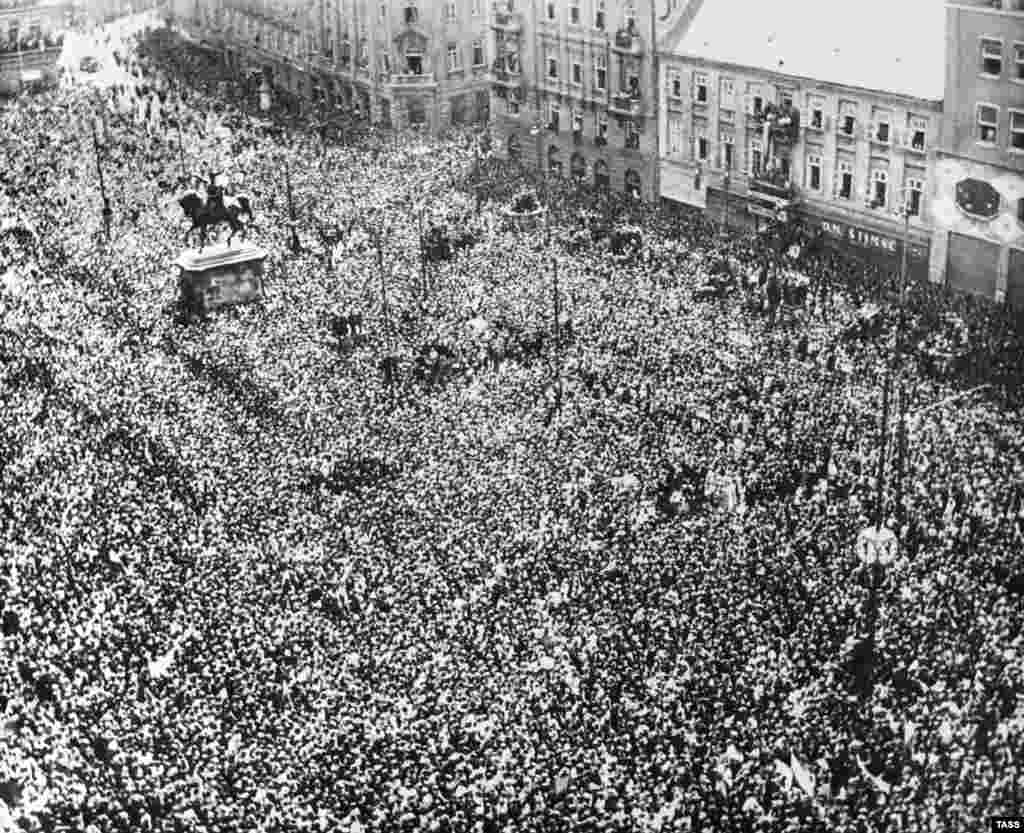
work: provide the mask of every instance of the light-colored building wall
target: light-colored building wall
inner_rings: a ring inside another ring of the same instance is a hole
[[[1024,2],[1020,0],[963,0],[946,4],[948,38],[945,112],[933,187],[935,225],[931,263],[932,280],[1024,308]]]
[[[516,0],[495,3],[488,8],[493,57],[491,72],[492,133],[496,152],[502,157],[517,157],[527,166],[553,176],[572,177],[592,185],[636,193],[648,200],[657,197],[657,99],[655,94],[657,66],[657,34],[681,15],[687,3],[673,0],[656,5],[648,0]]]
[[[322,101],[329,109],[344,108],[370,120],[401,126],[421,122],[436,131],[453,124],[486,120],[489,102],[487,92],[488,45],[487,17],[481,0],[383,0],[318,0],[309,4],[260,2],[256,0],[225,0],[225,46],[246,69],[263,65],[276,83],[295,94],[308,105]]]
[[[57,40],[69,24],[72,7],[71,2],[46,2],[27,2],[14,7],[0,8],[0,91],[12,93],[20,89],[24,82],[42,80],[53,82],[56,78],[56,66],[60,51]]]
[[[766,193],[792,217],[796,217],[861,250],[870,260],[898,260],[904,230],[904,197],[910,196],[916,208],[909,221],[911,267],[919,273],[925,272],[931,213],[928,185],[938,139],[941,103],[697,59],[663,56],[659,134],[662,198],[703,209],[715,219],[733,226],[756,228],[771,220]],[[789,141],[778,141],[776,154],[789,168],[784,180],[791,188],[787,196],[758,184],[767,174],[754,175],[758,160],[764,173],[768,159],[764,120],[757,112],[790,103],[799,116],[799,128]],[[884,205],[874,205],[879,181],[884,182]],[[845,116],[853,116],[852,133],[845,132]],[[843,173],[850,175],[848,196],[844,192]]]

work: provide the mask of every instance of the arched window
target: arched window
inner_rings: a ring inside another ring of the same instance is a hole
[[[607,163],[600,159],[594,166],[594,184],[597,189],[608,189],[610,184],[608,168]]]
[[[571,158],[570,163],[570,170],[572,179],[578,181],[582,181],[585,175],[586,169],[586,163],[584,157],[579,153],[574,153]]]

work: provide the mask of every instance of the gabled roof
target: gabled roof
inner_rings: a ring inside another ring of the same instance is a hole
[[[715,61],[865,89],[888,92],[933,101],[943,100],[945,72],[945,4],[940,0],[702,0],[690,0],[697,10],[683,31],[674,26],[663,40],[663,53]]]

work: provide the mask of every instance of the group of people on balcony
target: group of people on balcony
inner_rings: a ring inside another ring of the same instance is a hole
[[[18,30],[10,30],[7,38],[0,41],[0,54],[13,54],[25,52],[37,51],[47,48],[60,47],[63,42],[63,34],[51,32],[42,33],[35,31],[19,34]]]

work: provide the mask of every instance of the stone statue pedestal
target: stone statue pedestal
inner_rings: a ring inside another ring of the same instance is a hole
[[[190,249],[182,253],[176,262],[179,269],[179,303],[187,316],[204,315],[217,308],[257,300],[263,296],[263,284],[264,262],[268,254],[263,248],[249,243],[233,246],[220,243],[205,247],[202,251]]]

